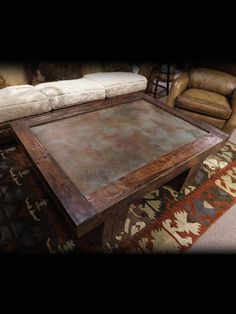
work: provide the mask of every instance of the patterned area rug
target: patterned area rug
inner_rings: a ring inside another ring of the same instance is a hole
[[[171,204],[169,210],[161,212],[158,218],[149,224],[139,232],[126,240],[121,242],[118,247],[117,252],[124,253],[177,253],[186,251],[210,226],[213,223],[228,209],[236,203],[236,162],[235,160],[222,170],[213,175],[210,180],[206,180],[202,185],[193,191],[187,197],[183,197],[173,204]],[[145,202],[148,202],[147,197]]]
[[[196,176],[193,185],[189,186],[181,193],[177,193],[175,180],[148,194],[137,203],[130,205],[128,215],[122,232],[116,235],[111,243],[107,243],[102,247],[97,248],[95,252],[100,253],[178,253],[185,252],[207,229],[213,223],[228,209],[236,202],[236,145],[229,142],[216,155],[212,155],[207,158]],[[23,152],[21,146],[12,145],[0,147],[0,253],[83,253],[86,243],[79,241],[73,236],[55,207],[47,198],[32,170],[32,165]]]

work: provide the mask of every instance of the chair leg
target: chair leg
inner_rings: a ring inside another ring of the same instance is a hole
[[[170,77],[170,63],[168,63],[167,66],[167,80],[166,85],[167,83],[166,90],[166,95],[167,97],[169,93],[169,89]]]

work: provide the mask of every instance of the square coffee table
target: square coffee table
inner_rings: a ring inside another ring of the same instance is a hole
[[[107,242],[123,224],[127,214],[129,204],[169,181],[180,174],[190,170],[182,186],[189,184],[205,157],[218,150],[229,139],[227,134],[205,123],[195,121],[162,104],[157,100],[140,92],[127,95],[80,105],[33,117],[12,121],[10,125],[17,139],[23,146],[44,186],[60,211],[66,218],[72,229],[80,237],[92,231],[99,242]]]

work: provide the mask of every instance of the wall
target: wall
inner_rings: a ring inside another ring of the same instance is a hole
[[[28,84],[28,76],[25,68],[23,64],[1,64],[0,62],[0,74],[6,81],[8,85],[13,85]]]
[[[103,64],[101,63],[83,63],[81,64],[82,70],[83,75],[92,73],[101,72],[103,71]]]

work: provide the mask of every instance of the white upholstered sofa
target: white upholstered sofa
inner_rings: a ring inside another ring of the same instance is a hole
[[[8,122],[17,119],[40,114],[67,107],[104,99],[134,92],[146,90],[147,84],[147,79],[142,75],[131,72],[98,72],[84,75],[82,78],[78,79],[58,81],[43,83],[34,86],[30,85],[19,85],[6,87],[0,90],[0,127],[2,133],[7,128]]]

